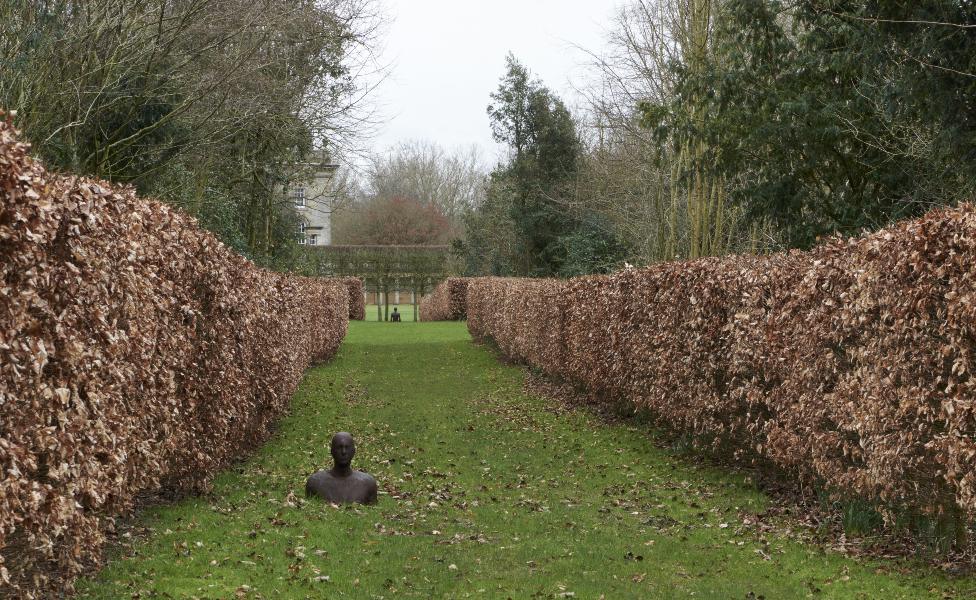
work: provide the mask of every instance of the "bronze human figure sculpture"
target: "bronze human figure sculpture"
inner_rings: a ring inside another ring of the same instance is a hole
[[[306,484],[306,496],[314,495],[336,504],[350,503],[371,504],[377,503],[377,482],[370,474],[350,468],[351,462],[355,454],[355,442],[348,432],[339,432],[334,435],[331,441],[331,453],[334,460],[334,468],[327,470],[320,470],[309,477]]]

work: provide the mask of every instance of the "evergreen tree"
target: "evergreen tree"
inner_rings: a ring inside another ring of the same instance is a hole
[[[605,234],[600,230],[591,227],[568,207],[568,191],[577,176],[582,148],[573,117],[563,102],[539,81],[531,78],[528,70],[510,54],[507,58],[507,71],[492,99],[488,111],[496,141],[507,144],[510,150],[510,160],[496,169],[491,181],[489,195],[496,211],[502,197],[508,196],[508,207],[514,242],[514,262],[510,270],[519,275],[546,276],[580,272],[581,266],[568,264],[571,252],[576,256],[583,254],[577,251],[582,239],[592,248],[615,247],[615,243],[591,243]]]

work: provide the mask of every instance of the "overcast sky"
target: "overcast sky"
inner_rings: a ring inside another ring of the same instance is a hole
[[[420,139],[433,141],[449,149],[479,145],[488,162],[494,162],[499,150],[492,140],[486,108],[505,68],[505,56],[510,51],[551,89],[556,91],[569,106],[577,103],[571,82],[583,78],[586,55],[573,45],[597,51],[602,46],[605,33],[619,0],[384,0],[391,22],[385,39],[384,60],[391,68],[389,79],[377,90],[375,98],[389,121],[380,128],[372,145],[375,151],[381,151],[401,141]]]

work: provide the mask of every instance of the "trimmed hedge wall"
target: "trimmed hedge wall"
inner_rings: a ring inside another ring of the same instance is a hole
[[[348,316],[350,320],[365,320],[365,299],[363,281],[360,277],[346,277],[342,278],[347,286],[348,292],[349,312]]]
[[[106,529],[142,495],[191,493],[206,489],[215,473],[266,440],[310,363],[334,356],[347,330],[348,292],[344,282],[286,276],[259,269],[198,227],[193,219],[160,203],[137,198],[132,191],[91,180],[50,174],[28,156],[28,146],[17,141],[11,123],[0,120],[0,597],[47,597],[70,591],[72,579],[99,561]]]
[[[469,278],[454,277],[447,279],[435,287],[431,293],[422,298],[419,307],[419,317],[421,321],[458,321],[467,319],[466,301]]]
[[[469,330],[476,339],[493,341],[505,355],[586,387],[598,401],[630,403],[635,409],[649,409],[662,423],[740,459],[767,461],[840,496],[855,497],[887,506],[947,518],[960,529],[976,516],[976,385],[971,375],[976,357],[976,208],[936,209],[921,219],[899,223],[876,233],[849,240],[833,239],[807,253],[797,251],[764,257],[741,256],[666,263],[607,276],[591,276],[567,280],[475,279],[470,282],[467,305]]]

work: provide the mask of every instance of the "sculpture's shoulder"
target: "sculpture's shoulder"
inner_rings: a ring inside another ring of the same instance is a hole
[[[317,493],[325,485],[330,482],[333,478],[332,474],[327,470],[320,470],[308,477],[305,489],[307,495],[312,495]]]
[[[354,475],[358,481],[366,484],[370,484],[371,486],[376,487],[377,485],[376,479],[368,473],[361,471],[355,471]]]
[[[378,500],[378,487],[376,479],[372,475],[357,470],[356,475],[363,494],[361,501],[365,504],[376,504]]]

